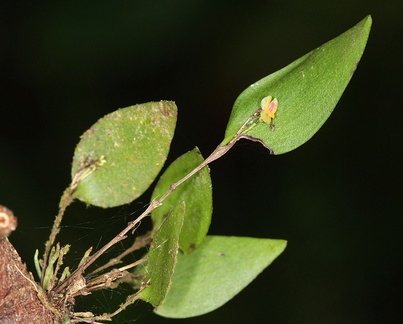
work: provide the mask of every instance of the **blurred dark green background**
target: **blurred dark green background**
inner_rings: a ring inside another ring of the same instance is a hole
[[[203,317],[181,320],[180,323],[344,323],[402,323],[403,255],[402,160],[402,1],[351,0],[325,1],[187,1],[1,1],[0,6],[0,203],[12,209],[19,219],[19,227],[10,239],[33,272],[32,256],[36,247],[42,249],[49,233],[61,193],[69,183],[72,154],[81,134],[99,118],[117,108],[160,99],[175,100],[179,108],[179,119],[169,161],[196,146],[207,156],[221,140],[232,105],[239,93],[250,84],[282,67],[356,24],[368,14],[372,14],[373,26],[368,45],[358,69],[332,116],[315,137],[297,150],[282,156],[271,156],[262,146],[242,141],[225,157],[211,165],[214,194],[214,215],[210,233],[288,239],[289,245],[285,252],[245,290],[222,308]],[[97,247],[122,228],[147,201],[147,193],[140,201],[123,208],[102,210],[77,203],[67,213],[60,241],[73,243],[71,258],[76,262],[87,243]],[[152,309],[143,303],[138,303],[117,319],[115,323],[174,323],[152,314]],[[95,294],[85,305],[88,310],[101,313],[126,297],[123,289],[116,292]]]

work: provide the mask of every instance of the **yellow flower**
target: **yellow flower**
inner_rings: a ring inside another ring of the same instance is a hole
[[[273,96],[268,96],[264,98],[263,98],[261,102],[261,107],[262,111],[261,112],[259,121],[262,121],[266,123],[266,124],[270,124],[272,119],[274,118],[278,107],[278,101],[277,99],[272,97]]]

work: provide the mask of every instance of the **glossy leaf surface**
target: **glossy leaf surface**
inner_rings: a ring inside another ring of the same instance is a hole
[[[284,68],[262,79],[248,87],[236,100],[226,129],[225,138],[221,145],[227,144],[244,124],[258,109],[263,98],[270,96],[278,100],[278,109],[270,127],[264,123],[258,123],[245,134],[252,139],[260,141],[272,150],[274,154],[281,154],[291,151],[304,143],[314,135],[328,118],[336,105],[356,69],[364,50],[368,37],[372,21],[370,15],[355,26],[341,35],[307,54]]]

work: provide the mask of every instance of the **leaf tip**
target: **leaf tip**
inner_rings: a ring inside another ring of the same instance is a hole
[[[356,27],[360,27],[364,29],[369,32],[371,28],[372,24],[372,16],[370,15],[368,15],[358,23]]]

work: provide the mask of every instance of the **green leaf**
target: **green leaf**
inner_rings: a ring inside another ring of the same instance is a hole
[[[78,185],[72,196],[90,204],[102,207],[111,207],[129,203],[138,197],[147,189],[158,174],[165,162],[174,132],[177,115],[177,108],[174,102],[166,101],[161,101],[132,106],[115,111],[102,118],[83,134],[80,141],[75,150],[72,168],[72,177],[93,163],[96,165],[96,170],[83,179]]]
[[[261,142],[272,150],[274,154],[280,154],[288,152],[303,144],[316,133],[332,112],[357,67],[366,45],[372,21],[369,15],[357,25],[341,35],[309,53],[282,69],[262,79],[248,87],[236,100],[226,129],[225,138],[221,145],[228,144],[242,126],[260,107],[261,100],[269,95],[278,100],[278,109],[270,127],[265,122],[258,122],[256,127],[251,127],[246,133],[244,137]]]
[[[151,284],[143,290],[140,298],[150,303],[155,306],[157,306],[163,303],[171,284],[171,280],[177,259],[177,253],[179,246],[179,236],[183,223],[185,208],[185,203],[182,202],[165,218],[155,235],[149,251],[147,255],[146,276],[144,282]]]
[[[168,214],[179,202],[184,201],[186,205],[185,219],[180,237],[180,248],[187,254],[193,251],[200,245],[207,233],[211,222],[212,212],[212,187],[209,168],[206,166],[193,176],[180,185],[170,196],[164,200],[162,206],[154,210],[151,216],[154,224],[154,228],[159,226],[164,216]],[[170,185],[181,179],[203,162],[204,160],[197,147],[181,156],[171,164],[161,177],[152,195],[152,199],[158,199],[169,189]]]
[[[278,256],[282,253],[286,246],[286,241],[281,240],[264,239],[241,237],[207,236],[199,248],[189,255],[179,255],[178,260],[172,280],[172,286],[167,295],[165,303],[154,310],[157,314],[165,317],[176,318],[186,318],[201,315],[214,310],[221,306],[232,298],[244,288]]]

